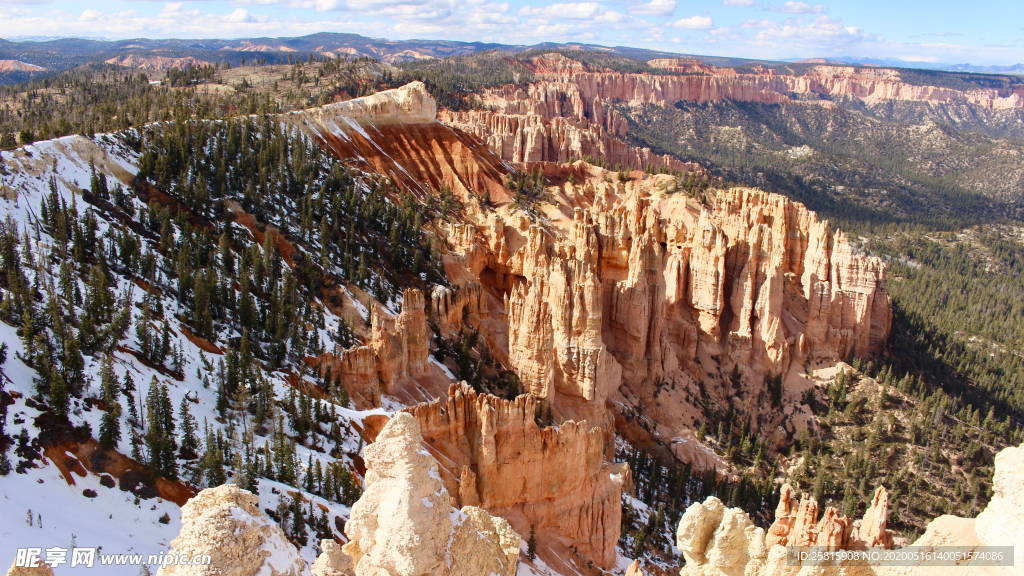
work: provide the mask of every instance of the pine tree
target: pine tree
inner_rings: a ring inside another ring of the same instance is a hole
[[[104,449],[114,449],[121,440],[120,417],[121,413],[120,392],[120,383],[113,369],[113,356],[108,354],[103,357],[101,372],[101,398],[104,404],[105,411],[101,420],[99,442]]]
[[[341,382],[339,377],[337,383],[337,397],[339,405],[345,408],[348,408],[350,403],[350,398],[346,388]]]
[[[293,500],[290,508],[292,513],[291,538],[302,546],[305,546],[308,541],[308,535],[305,515],[302,506],[302,497],[300,492],[296,491],[292,495]]]
[[[161,453],[160,458],[160,466],[159,470],[162,475],[171,479],[177,479],[178,475],[178,467],[174,451],[175,442],[172,435],[166,432],[161,435],[160,442],[160,449]]]
[[[530,535],[528,541],[528,546],[527,555],[528,559],[532,562],[536,559],[537,545],[535,525],[531,524],[530,529]]]
[[[223,453],[215,446],[211,448],[208,443],[207,452],[203,464],[206,471],[206,479],[208,488],[223,485],[227,480],[223,464]]]
[[[69,392],[63,375],[54,367],[52,367],[49,389],[49,395],[51,406],[56,414],[63,417],[67,416],[70,401]]]
[[[161,413],[160,385],[155,376],[151,380],[146,399],[146,417],[148,424],[144,437],[149,457],[150,466],[155,470],[160,471],[164,469],[162,458],[164,451],[163,437],[165,432],[162,427],[163,421]]]
[[[196,435],[196,422],[194,417],[190,414],[189,407],[190,403],[187,396],[182,398],[179,408],[179,418],[181,425],[181,452],[185,454],[195,454],[198,449],[198,439]]]
[[[5,476],[9,474],[11,469],[11,465],[7,455],[7,451],[6,446],[0,451],[0,477]]]
[[[255,461],[246,455],[244,466],[245,466],[246,472],[245,476],[246,482],[242,487],[254,494],[259,494],[259,484],[258,480],[259,472],[258,473],[259,467],[258,455]]]
[[[136,322],[136,335],[139,345],[139,350],[142,355],[147,358],[153,358],[155,354],[156,345],[154,341],[154,337],[151,324],[152,320],[152,312],[148,296],[141,304],[142,313],[138,318]]]
[[[173,406],[170,400],[167,385],[161,382],[159,394],[159,407],[160,427],[162,431],[168,434],[173,434],[176,429],[176,424],[173,412]]]

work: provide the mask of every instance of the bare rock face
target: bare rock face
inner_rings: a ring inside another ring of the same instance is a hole
[[[328,119],[343,118],[362,123],[408,122],[413,123],[435,121],[437,112],[436,103],[426,90],[423,82],[415,81],[399,88],[380,92],[367,96],[299,112],[306,120],[323,124]]]
[[[426,194],[446,186],[467,200],[475,192],[489,191],[495,200],[506,198],[501,182],[508,169],[497,155],[488,150],[484,143],[458,130],[436,121],[437,107],[421,82],[412,82],[406,86],[343,102],[285,114],[280,118],[332,151],[336,156],[357,162],[361,168],[389,177],[401,187],[419,194]]]
[[[374,306],[371,311],[372,336],[370,344],[377,356],[377,369],[382,389],[386,391],[389,385],[399,378],[416,376],[424,373],[427,368],[427,358],[429,342],[429,328],[426,322],[424,294],[418,289],[407,289],[403,292],[402,311],[398,316],[392,319],[378,306]]]
[[[173,553],[187,553],[190,557],[199,554],[210,554],[211,566],[195,566],[171,565],[158,569],[157,576],[190,576],[209,575],[209,567],[216,567],[222,576],[298,576],[309,572],[293,544],[289,543],[281,529],[260,510],[258,497],[231,484],[206,489],[182,507],[182,527],[177,538],[170,543]]]
[[[707,561],[706,550],[712,536],[721,522],[725,507],[717,497],[709,497],[702,503],[695,503],[688,507],[681,519],[677,532],[677,545],[682,553],[687,565],[691,564],[701,564]]]
[[[695,503],[688,507],[681,520],[677,534],[677,546],[682,550],[686,563],[680,574],[687,575],[717,575],[749,573],[762,567],[765,563],[768,549],[765,545],[764,530],[753,525],[746,513],[737,508],[726,508],[716,497],[709,497],[702,503]]]
[[[438,472],[437,462],[422,448],[419,424],[410,413],[398,413],[385,426],[375,442],[365,449],[367,472],[365,479],[366,490],[353,507],[345,533],[351,540],[342,548],[355,564],[355,576],[423,576],[430,575],[467,576],[483,574],[515,574],[521,539],[504,520],[492,517],[479,508],[465,507],[461,512],[453,509]]]
[[[846,357],[878,352],[888,336],[892,318],[883,261],[855,254],[844,236],[801,205],[781,196],[744,188],[708,192],[707,206],[674,190],[675,177],[633,173],[628,182],[619,181],[618,175],[581,162],[566,166],[546,166],[545,177],[559,185],[548,188],[554,204],[544,210],[550,223],[538,226],[518,212],[502,209],[471,224],[451,225],[446,266],[451,275],[478,280],[503,306],[490,313],[507,321],[507,359],[525,388],[553,407],[556,416],[600,426],[610,440],[613,419],[606,407],[609,400],[646,407],[644,416],[658,424],[660,437],[671,439],[681,460],[702,466],[715,456],[688,439],[687,431],[699,426],[700,411],[677,392],[663,395],[660,383],[688,389],[691,396],[707,393],[713,401],[743,409],[766,430],[793,429],[792,410],[779,412],[769,399],[766,381],[782,378],[781,407],[799,404],[807,383],[807,361],[837,362]]]
[[[602,431],[584,422],[567,421],[557,428],[540,428],[535,421],[540,399],[531,395],[523,395],[512,401],[477,394],[464,383],[450,386],[447,398],[407,409],[415,416],[426,443],[442,463],[439,476],[458,505],[472,504],[511,521],[521,532],[533,525],[539,530],[546,529],[564,538],[595,562],[605,566],[614,564],[621,514],[621,485],[612,479],[617,470],[603,460],[604,444]]]
[[[311,570],[314,576],[354,576],[354,569],[352,558],[343,552],[342,548],[333,540],[322,540],[320,546],[322,551],[313,564]]]
[[[1011,447],[1003,450],[996,456],[993,492],[993,496],[985,510],[978,515],[975,524],[975,532],[982,542],[989,545],[1013,545],[1017,551],[1024,551],[1024,445],[1015,448]],[[1018,560],[1018,566],[1022,563]]]
[[[859,525],[857,531],[853,536],[853,545],[869,547],[881,547],[889,549],[893,548],[893,533],[887,529],[887,519],[889,511],[888,493],[884,487],[879,486],[875,492],[871,503]]]
[[[429,304],[429,316],[436,321],[442,333],[457,332],[463,327],[463,319],[466,315],[475,314],[479,317],[488,317],[489,313],[487,301],[480,283],[475,281],[471,281],[453,290],[443,286],[435,286],[431,292],[431,300]]]
[[[774,522],[766,534],[765,545],[770,548],[775,545],[788,546],[819,546],[834,550],[872,547],[893,548],[892,532],[887,529],[888,505],[888,493],[884,487],[877,488],[863,519],[853,522],[831,507],[827,508],[819,520],[819,504],[806,494],[797,502],[795,498],[795,492],[788,483],[782,486]]]
[[[484,142],[504,160],[516,162],[567,162],[575,158],[592,157],[604,158],[611,164],[626,166],[634,169],[663,168],[674,171],[696,172],[700,170],[696,164],[683,162],[668,155],[657,154],[646,148],[630,146],[619,137],[626,132],[626,121],[613,110],[607,116],[610,129],[604,125],[605,110],[598,98],[594,119],[558,116],[511,114],[488,110],[452,111],[445,110],[440,115],[440,120],[475,136]]]
[[[377,368],[377,357],[375,351],[368,346],[357,346],[352,348],[338,350],[334,353],[326,353],[319,356],[313,361],[314,365],[320,365],[321,376],[325,376],[330,367],[331,378],[338,380],[339,384],[344,387],[355,408],[359,410],[366,410],[379,407],[381,402],[381,391]]]
[[[780,493],[780,499],[775,512],[775,518],[766,535],[766,544],[769,548],[777,544],[785,545],[788,540],[796,522],[799,505],[795,498],[796,494],[794,489],[787,483],[782,486]]]

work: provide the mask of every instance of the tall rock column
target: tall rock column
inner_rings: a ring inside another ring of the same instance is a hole
[[[365,449],[366,472],[364,493],[353,506],[346,533],[350,540],[342,549],[355,565],[355,576],[478,576],[482,574],[516,574],[521,538],[505,521],[478,508],[467,506],[460,511],[452,508],[448,494],[438,473],[438,464],[421,446],[422,438],[418,421],[410,414],[401,411],[386,424],[374,443]]]

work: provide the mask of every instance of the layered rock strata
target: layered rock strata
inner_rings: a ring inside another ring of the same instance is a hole
[[[403,293],[402,310],[400,314],[392,319],[386,315],[380,307],[375,304],[371,309],[371,345],[377,356],[377,369],[381,381],[387,383],[394,382],[397,378],[416,376],[426,372],[428,365],[429,329],[426,322],[424,294],[418,289],[406,289]]]
[[[805,493],[798,503],[795,498],[795,492],[788,483],[781,488],[780,501],[775,512],[775,520],[766,534],[765,543],[769,548],[775,545],[788,546],[819,546],[834,550],[874,547],[893,548],[893,533],[887,529],[888,505],[888,493],[884,487],[878,487],[862,520],[852,521],[832,507],[826,508],[822,517],[818,518],[819,507],[817,502]]]
[[[699,103],[729,101],[754,102],[771,105],[782,104],[835,106],[834,100],[853,99],[869,106],[895,101],[977,106],[988,109],[1005,110],[1024,108],[1024,88],[958,90],[944,87],[914,85],[903,81],[896,70],[817,65],[802,75],[780,74],[765,68],[742,74],[731,68],[718,68],[694,59],[653,59],[647,65],[672,73],[663,75],[621,73],[577,62],[558,54],[544,54],[525,62],[538,80],[525,86],[507,85],[486,89],[479,95],[484,105],[483,110],[441,111],[440,120],[480,138],[503,159],[515,162],[563,162],[590,157],[630,168],[699,171],[699,167],[647,149],[630,146],[624,141],[629,123],[611,105],[618,102],[632,107],[650,104],[668,107],[682,101]]]
[[[362,169],[387,176],[403,188],[421,196],[447,187],[465,199],[487,191],[496,202],[508,198],[501,184],[508,167],[479,140],[458,129],[436,122],[436,103],[429,95],[421,82],[413,82],[403,87],[348,101],[287,114],[280,117],[283,121],[315,139],[340,158],[356,162]]]
[[[365,492],[355,504],[345,530],[350,541],[343,547],[343,553],[352,558],[355,576],[475,576],[483,574],[511,575],[516,574],[521,538],[503,519],[491,516],[479,508],[466,506],[460,511],[450,506],[448,493],[439,476],[437,463],[421,446],[422,439],[416,418],[407,413],[398,413],[385,426],[375,442],[364,450],[366,465]]]
[[[178,535],[171,543],[171,553],[192,556],[209,553],[211,560],[210,565],[163,565],[157,572],[158,576],[197,576],[211,574],[214,568],[220,576],[298,576],[309,572],[295,548],[287,539],[281,529],[260,510],[258,497],[231,484],[204,490],[182,507],[182,527]]]
[[[447,398],[407,409],[417,419],[426,444],[441,464],[441,477],[457,505],[472,504],[507,519],[520,531],[547,530],[565,539],[583,554],[602,566],[614,565],[620,525],[622,484],[627,478],[618,467],[603,461],[604,445],[603,433],[586,422],[566,421],[558,427],[539,427],[536,421],[541,405],[537,396],[523,395],[510,402],[490,395],[478,395],[463,382],[450,388]]]

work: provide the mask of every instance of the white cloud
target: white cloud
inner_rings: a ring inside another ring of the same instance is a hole
[[[881,37],[863,32],[856,26],[844,26],[840,19],[834,20],[828,16],[823,15],[809,21],[799,18],[778,22],[767,20],[756,22],[761,31],[747,42],[751,45],[778,48],[783,47],[790,51],[821,52],[835,52],[849,48],[852,44],[862,42],[880,42]]]
[[[86,8],[78,18],[78,22],[92,22],[97,20],[103,16],[103,14],[97,10],[90,8]]]
[[[789,0],[780,8],[773,7],[771,10],[781,12],[795,14],[799,14],[824,13],[823,4],[810,5],[805,2]]]
[[[634,14],[651,15],[665,17],[670,16],[675,12],[677,5],[676,0],[650,0],[650,1],[630,9],[629,11]]]
[[[681,19],[669,25],[675,28],[694,29],[704,30],[713,28],[713,22],[711,18],[706,16],[692,16],[690,17]]]
[[[518,13],[522,16],[532,16],[536,18],[562,20],[575,20],[591,22],[612,23],[620,23],[627,20],[626,16],[618,12],[610,10],[595,2],[578,2],[574,3],[558,3],[540,7],[524,6]]]
[[[239,23],[246,23],[253,22],[254,18],[250,14],[248,11],[242,8],[238,8],[232,12],[227,18],[228,22]]]
[[[722,4],[726,6],[753,6],[755,0],[722,0]]]

